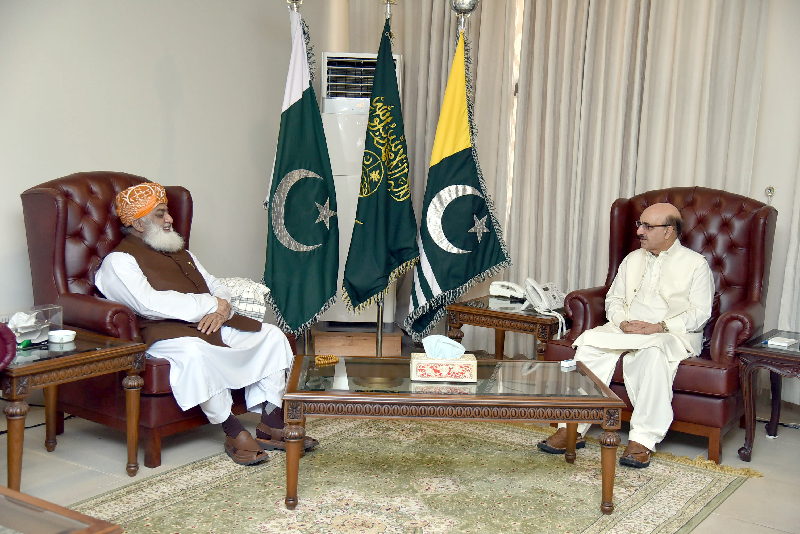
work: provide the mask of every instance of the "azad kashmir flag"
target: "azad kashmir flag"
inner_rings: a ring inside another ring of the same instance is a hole
[[[437,127],[424,199],[422,217],[418,240],[420,263],[414,269],[414,278],[408,315],[404,323],[406,330],[416,342],[428,334],[445,313],[445,308],[474,285],[511,264],[510,259],[483,180],[472,138],[471,117],[471,104],[467,97],[468,84],[465,57],[464,37],[461,33],[448,81]]]
[[[307,31],[299,13],[290,10],[292,49],[281,117],[277,148],[268,197],[264,204],[268,212],[268,233],[264,283],[271,289],[266,298],[282,331],[297,335],[309,328],[335,302],[338,273],[338,224],[334,184],[321,117],[311,82],[306,39]]]
[[[344,273],[343,296],[346,307],[355,313],[360,313],[384,295],[389,285],[418,262],[419,253],[416,243],[416,222],[411,201],[408,177],[409,167],[395,66],[392,56],[390,21],[386,19],[374,74],[356,218]]]

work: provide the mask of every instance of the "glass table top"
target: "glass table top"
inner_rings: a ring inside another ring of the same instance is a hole
[[[83,522],[60,514],[54,511],[45,509],[35,505],[7,495],[0,494],[0,534],[64,534],[82,531],[91,526],[89,522]]]
[[[765,344],[768,340],[774,337],[778,337],[792,339],[796,340],[800,339],[800,333],[781,330],[772,330],[762,335],[747,342],[743,347],[752,348],[763,348],[772,351],[779,351],[788,355],[800,357],[800,341],[788,347],[782,347],[769,345]]]
[[[523,299],[511,299],[506,297],[494,296],[486,296],[460,303],[460,305],[479,309],[484,309],[499,312],[517,314],[527,316],[542,316],[532,308],[522,309],[526,303]],[[555,311],[564,312],[563,308]]]
[[[129,343],[131,343],[123,340],[108,337],[98,336],[83,336],[79,333],[74,341],[67,343],[53,343],[47,342],[41,345],[31,347],[23,349],[17,348],[15,358],[9,363],[8,368],[12,369],[22,367],[29,364],[55,358],[77,354],[89,351],[99,350],[113,347]]]
[[[303,359],[296,392],[342,392],[461,395],[483,395],[517,397],[543,396],[604,398],[608,397],[594,380],[585,374],[582,369],[562,370],[559,362],[504,360],[486,360],[477,362],[477,383],[410,381],[410,360],[393,358],[372,358],[340,357],[336,365],[317,367],[312,356],[296,356]]]

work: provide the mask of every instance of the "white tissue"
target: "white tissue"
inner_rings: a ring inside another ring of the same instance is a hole
[[[20,343],[26,340],[30,340],[32,344],[40,343],[48,340],[49,324],[44,321],[37,321],[37,313],[27,314],[23,312],[17,312],[9,319],[8,326],[15,334],[17,343]]]
[[[464,346],[457,342],[445,336],[439,335],[432,335],[423,339],[422,342],[426,355],[432,359],[456,359],[461,357],[465,352]]]

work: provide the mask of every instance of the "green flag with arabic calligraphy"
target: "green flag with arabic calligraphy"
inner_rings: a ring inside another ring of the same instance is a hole
[[[390,22],[387,18],[383,32],[376,65],[371,96],[356,218],[344,273],[343,298],[347,307],[355,313],[359,313],[378,300],[395,280],[418,262],[419,252],[416,242],[416,222],[411,201],[408,174],[409,166],[395,66],[392,55]]]

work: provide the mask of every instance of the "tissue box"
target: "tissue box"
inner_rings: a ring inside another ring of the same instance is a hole
[[[32,344],[38,344],[47,342],[49,330],[60,330],[63,326],[63,310],[61,306],[51,305],[40,305],[24,310],[0,314],[0,322],[7,323],[13,323],[8,325],[16,337],[18,345],[24,341],[28,341]],[[14,326],[15,321],[11,321],[17,313],[24,314],[27,318],[26,324],[19,326]]]
[[[411,370],[410,376],[411,380],[438,382],[477,382],[477,362],[474,354],[463,354],[460,358],[452,359],[434,359],[423,353],[412,353],[410,362]]]

